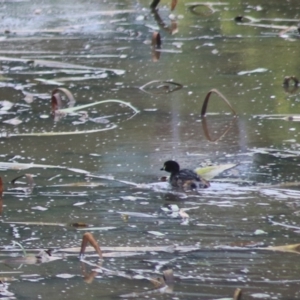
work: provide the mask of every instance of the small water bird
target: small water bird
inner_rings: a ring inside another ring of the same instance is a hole
[[[179,165],[176,161],[170,160],[165,162],[163,167],[160,169],[165,171],[171,173],[169,180],[170,184],[174,187],[177,187],[185,189],[199,189],[208,188],[210,185],[210,183],[201,177],[195,172],[193,170],[187,169],[181,169],[180,171],[180,167]]]

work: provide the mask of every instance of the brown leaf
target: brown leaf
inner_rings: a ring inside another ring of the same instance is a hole
[[[98,254],[101,259],[103,258],[101,249],[100,248],[97,242],[93,236],[90,232],[88,232],[83,235],[83,237],[80,252],[80,256],[81,258],[84,254],[87,244],[90,243],[92,247],[93,246],[95,250]]]
[[[234,293],[233,298],[233,300],[242,300],[242,290],[239,288],[237,288]]]
[[[208,104],[210,97],[213,93],[217,94],[230,108],[235,116],[236,116],[236,113],[229,101],[227,100],[225,96],[220,93],[217,89],[211,89],[207,94],[204,101],[201,112],[201,117],[204,117],[206,113]]]
[[[51,96],[52,96],[51,99],[52,113],[56,112],[55,111],[63,108],[63,103],[62,98],[60,93],[64,94],[68,101],[67,105],[64,106],[67,107],[72,107],[75,105],[76,101],[73,95],[68,89],[64,88],[57,88],[53,90]]]
[[[153,32],[152,37],[152,47],[154,47],[160,49],[161,47],[161,37],[159,32]]]
[[[174,283],[174,278],[173,271],[172,269],[168,269],[168,270],[163,271],[163,277],[165,282],[169,285]]]
[[[56,94],[52,94],[51,100],[51,104],[52,112],[53,113],[57,110],[62,108],[62,102],[61,95],[58,93],[54,93]]]
[[[284,78],[283,85],[284,87],[288,87],[291,80],[294,82],[294,86],[297,87],[299,84],[299,79],[298,81],[297,77],[293,76],[287,76]]]
[[[77,222],[75,223],[71,223],[70,226],[77,228],[87,227],[89,226],[85,223]]]
[[[178,2],[178,0],[171,0],[171,10],[172,12],[175,8]]]
[[[162,287],[166,285],[164,279],[160,277],[156,277],[158,278],[151,278],[149,279],[152,284],[153,284],[155,288],[158,288]]]

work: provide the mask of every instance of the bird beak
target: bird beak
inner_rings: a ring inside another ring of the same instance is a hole
[[[165,170],[165,167],[163,167],[159,170]]]

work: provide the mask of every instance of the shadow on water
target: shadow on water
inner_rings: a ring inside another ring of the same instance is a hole
[[[252,1],[200,4],[172,1],[173,11],[167,3],[159,3],[156,9],[151,11],[148,3],[126,1],[108,2],[90,1],[36,2],[7,0],[0,3],[1,34],[0,39],[0,109],[1,135],[0,166],[2,182],[0,192],[1,231],[0,236],[0,295],[6,299],[97,299],[135,298],[172,299],[231,299],[237,287],[242,289],[242,299],[299,299],[298,267],[295,263],[296,250],[265,247],[297,244],[299,240],[298,218],[299,214],[299,93],[296,80],[299,76],[297,1],[259,3]],[[183,168],[216,168],[217,172],[210,176],[211,187],[201,191],[182,191],[174,189],[160,179],[165,173],[159,170],[169,158],[178,161]],[[104,257],[101,265],[95,255],[87,254],[82,262],[78,257],[84,232],[91,232],[101,247]],[[233,118],[229,106],[215,96],[209,101],[206,118],[201,118],[201,108],[206,95],[211,89],[217,89],[228,99],[238,116]],[[70,90],[77,102],[61,107],[61,115],[54,117],[50,107],[58,107],[64,96],[51,91]],[[174,282],[165,286],[157,285],[156,278],[173,269]],[[44,262],[39,256],[40,249],[52,249],[53,259]],[[220,166],[230,166],[220,173]]]

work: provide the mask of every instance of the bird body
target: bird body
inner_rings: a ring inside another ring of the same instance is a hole
[[[188,169],[181,169],[180,171],[180,167],[179,164],[175,161],[170,160],[165,162],[163,168],[160,170],[164,170],[170,173],[171,173],[169,180],[170,184],[174,187],[177,187],[185,189],[199,189],[208,188],[210,185],[210,183],[201,177],[196,173],[192,170]]]

